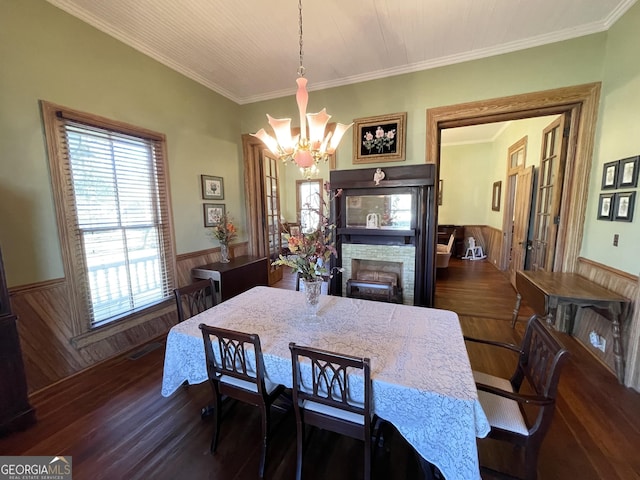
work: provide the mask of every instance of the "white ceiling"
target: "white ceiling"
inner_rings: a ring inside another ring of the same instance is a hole
[[[509,52],[607,30],[637,0],[305,0],[303,5],[304,63],[310,91],[426,69]],[[242,104],[294,94],[299,60],[298,7],[296,0],[48,0],[49,2],[183,74],[236,102]]]

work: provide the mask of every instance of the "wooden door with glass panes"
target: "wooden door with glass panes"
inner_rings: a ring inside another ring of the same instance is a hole
[[[269,258],[269,285],[273,285],[282,279],[283,275],[282,268],[275,266],[271,266],[272,262],[277,259],[281,252],[282,245],[280,215],[279,185],[278,168],[278,160],[266,150],[264,150],[263,163],[264,199],[265,210],[264,211],[266,251]]]
[[[537,270],[552,271],[555,257],[557,232],[560,212],[566,153],[567,132],[564,130],[569,121],[563,115],[544,129],[543,134],[541,159],[539,168],[534,237],[532,247],[531,270]]]

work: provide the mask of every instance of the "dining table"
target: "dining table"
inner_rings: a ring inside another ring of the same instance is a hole
[[[326,295],[321,296],[317,315],[309,315],[304,292],[257,286],[172,327],[167,337],[161,395],[170,397],[186,380],[190,385],[208,381],[202,334],[199,328],[200,323],[260,335],[267,380],[292,387],[292,366],[289,342],[370,359],[372,384],[372,411],[379,417],[391,423],[423,459],[435,465],[448,480],[480,479],[476,439],[485,437],[490,432],[490,425],[480,403],[457,313],[446,310]]]

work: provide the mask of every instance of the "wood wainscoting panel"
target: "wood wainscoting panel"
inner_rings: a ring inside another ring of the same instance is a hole
[[[69,306],[67,302],[69,283],[64,278],[11,288],[10,295],[12,306],[18,318],[17,324],[21,343],[29,392],[33,393],[74,374],[105,360],[133,349],[152,340],[164,337],[168,331],[177,321],[175,307],[150,309],[153,314],[146,317],[143,322],[127,328],[114,329],[112,334],[90,342],[74,342],[70,317]],[[180,286],[191,282],[191,269],[196,266],[219,261],[219,247],[207,250],[177,256],[177,278]],[[231,255],[247,255],[247,243],[231,245]]]
[[[632,275],[593,261],[579,257],[576,273],[582,275],[595,283],[626,297],[633,301],[628,315],[621,323],[621,332],[625,357],[625,385],[640,390],[640,375],[638,333],[640,326],[639,312],[637,306],[637,300],[640,288],[638,276]],[[611,324],[608,320],[589,309],[583,309],[578,322],[576,321],[572,333],[585,347],[589,351],[613,372],[615,372],[613,349],[613,340]],[[605,338],[606,344],[604,353],[592,345],[589,336],[592,330]]]

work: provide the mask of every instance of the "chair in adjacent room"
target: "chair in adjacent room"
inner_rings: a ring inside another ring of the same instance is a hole
[[[539,317],[535,315],[529,319],[521,346],[486,340],[465,337],[466,341],[479,343],[510,350],[516,353],[518,358],[514,373],[509,380],[478,371],[473,372],[478,390],[479,399],[491,426],[491,430],[488,437],[514,444],[524,450],[524,478],[530,480],[537,479],[537,462],[540,446],[551,424],[555,408],[558,384],[561,370],[568,357],[569,353],[547,328]],[[482,466],[483,471],[501,475],[508,478],[516,478]]]
[[[262,447],[259,468],[259,477],[263,479],[271,428],[271,409],[275,401],[284,390],[284,385],[274,384],[265,378],[265,370],[259,335],[230,330],[199,324],[203,336],[208,376],[214,398],[214,431],[210,449],[213,454],[217,448],[222,416],[221,412],[223,397],[234,399],[260,408],[262,419]]]
[[[380,431],[375,426],[379,419],[371,417],[371,401],[372,391],[370,372],[370,360],[289,343],[292,359],[293,387],[293,405],[296,416],[297,432],[297,450],[296,479],[300,480],[302,475],[303,450],[305,435],[305,425],[313,426],[364,441],[364,479],[371,479],[372,431]],[[374,444],[379,443],[377,437]]]
[[[450,236],[447,244],[436,244],[436,268],[447,268],[452,254],[452,251],[455,238],[455,229]]]
[[[177,288],[174,291],[176,301],[178,317],[178,322],[181,322],[216,305],[216,292],[214,282],[211,278],[196,281],[183,287]]]

